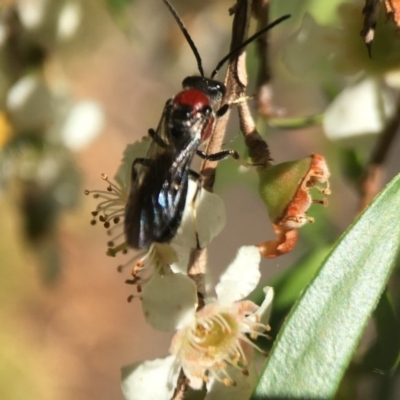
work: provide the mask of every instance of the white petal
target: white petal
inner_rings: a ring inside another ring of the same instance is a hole
[[[198,236],[199,242],[201,248],[205,247],[211,240],[221,232],[225,225],[226,220],[225,207],[221,197],[200,187],[193,180],[189,180],[189,185],[185,208],[181,224],[177,234],[172,242],[183,247],[193,248],[197,248],[196,232]]]
[[[133,161],[137,158],[141,158],[146,157],[148,152],[151,141],[150,137],[143,137],[140,141],[127,145],[124,151],[120,166],[114,178],[121,186],[126,187],[130,187],[131,177],[131,169]]]
[[[386,120],[394,114],[395,108],[395,94],[378,80],[371,79],[365,79],[354,85],[346,87],[335,99],[326,110],[323,123],[326,135],[332,140],[343,139],[349,137],[380,132],[385,125]]]
[[[261,305],[255,314],[256,314],[260,316],[260,322],[264,324],[267,324],[270,318],[270,316],[272,309],[272,305],[274,294],[274,289],[271,287],[264,287],[263,290],[265,294],[265,297]]]
[[[153,243],[152,247],[149,251],[155,252],[152,254],[156,254],[156,256],[159,261],[162,265],[169,265],[173,263],[178,262],[178,254],[175,249],[175,248],[168,244],[164,243]]]
[[[170,268],[174,273],[178,273],[187,274],[187,269],[189,261],[190,255],[191,250],[188,248],[175,245],[172,242],[171,246],[174,250],[176,255],[176,261],[170,264]]]
[[[249,375],[247,376],[243,375],[241,371],[231,366],[228,366],[227,371],[230,377],[236,382],[236,386],[230,386],[228,387],[212,378],[207,385],[208,392],[204,400],[219,400],[223,399],[236,400],[244,400],[249,399],[257,382],[257,373],[254,366],[254,363],[250,363],[248,367]]]
[[[259,266],[261,258],[260,254],[256,246],[243,246],[238,251],[236,257],[221,276],[220,280],[215,289],[218,297],[218,301],[222,304],[230,304],[236,301],[243,299],[255,289],[259,281],[261,275],[259,270]]]
[[[163,359],[158,359],[151,361],[147,361],[126,366],[121,369],[121,384],[123,395],[126,400],[170,400],[174,392],[180,368],[174,356],[169,356]]]
[[[73,150],[80,150],[86,146],[97,137],[104,125],[104,116],[101,108],[96,102],[90,101],[82,101],[75,105],[71,110],[61,132],[61,137],[66,145]]]
[[[142,306],[144,315],[148,323],[158,330],[167,331],[174,331],[187,323],[187,321],[194,317],[197,306],[197,295],[195,283],[187,275],[170,273],[162,276],[158,273],[155,273],[148,283],[144,285],[142,296]]]
[[[221,197],[214,193],[211,193],[202,188],[199,199],[196,202],[196,218],[197,222],[200,247],[204,248],[222,231],[226,224],[226,218],[225,205]]]

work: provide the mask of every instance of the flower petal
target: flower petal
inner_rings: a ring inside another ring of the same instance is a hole
[[[142,305],[144,315],[148,323],[158,330],[167,331],[174,331],[187,323],[188,319],[193,318],[197,307],[197,295],[195,283],[187,275],[170,273],[163,275],[155,273],[148,283],[143,286]]]
[[[207,386],[208,391],[205,400],[218,400],[222,399],[237,400],[249,399],[252,392],[257,382],[257,374],[254,363],[250,363],[248,367],[249,376],[244,375],[241,371],[231,366],[228,366],[227,371],[230,377],[236,382],[236,386],[226,386],[220,382],[214,379],[211,379]]]
[[[163,265],[170,265],[179,261],[178,254],[174,247],[170,246],[169,244],[163,243],[153,243],[152,248],[152,249],[148,251],[154,251],[154,253],[159,262]]]
[[[345,88],[335,99],[326,110],[323,124],[327,137],[332,140],[344,139],[349,137],[380,132],[385,125],[385,121],[393,115],[395,111],[395,93],[380,81],[373,79],[366,79],[354,85]]]
[[[168,400],[172,398],[180,369],[174,356],[169,356],[165,358],[147,361],[126,366],[121,369],[121,385],[123,394],[126,400]]]
[[[218,299],[221,304],[229,304],[244,298],[255,289],[259,281],[261,275],[259,270],[259,266],[261,258],[258,248],[255,246],[243,246],[238,251],[236,257],[221,276],[220,280],[215,289]]]
[[[220,233],[225,225],[226,220],[225,207],[221,197],[200,187],[193,180],[189,180],[189,185],[185,208],[183,215],[181,224],[177,234],[172,242],[183,247],[194,248],[198,247],[196,233],[198,237],[200,248],[205,247],[212,239]]]
[[[255,314],[260,316],[260,322],[264,324],[267,324],[270,318],[271,313],[272,309],[272,305],[274,294],[274,289],[268,286],[263,288],[264,294],[265,292],[265,297],[262,303],[258,309]]]
[[[132,164],[135,159],[145,157],[149,149],[151,142],[150,137],[146,136],[141,139],[141,140],[127,146],[124,151],[123,156],[120,167],[118,168],[117,172],[114,177],[115,181],[119,183],[122,187],[130,187],[131,179]]]
[[[176,258],[174,262],[169,264],[171,269],[174,273],[178,273],[187,274],[187,269],[189,261],[190,255],[191,250],[188,248],[175,245],[172,242],[171,246],[175,252]]]

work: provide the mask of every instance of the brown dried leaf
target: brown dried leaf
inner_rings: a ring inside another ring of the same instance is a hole
[[[297,229],[291,229],[287,230],[285,227],[273,224],[272,225],[273,229],[277,235],[277,240],[272,240],[257,244],[257,246],[261,255],[266,258],[274,258],[289,252],[295,247],[297,241],[298,235]]]

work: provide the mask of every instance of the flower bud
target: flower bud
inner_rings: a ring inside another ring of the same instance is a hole
[[[313,154],[300,160],[282,163],[259,171],[259,192],[267,208],[274,230],[278,236],[278,240],[270,241],[258,245],[261,253],[265,257],[274,257],[292,250],[297,240],[297,234],[292,231],[302,226],[307,222],[314,222],[313,218],[306,215],[311,203],[327,205],[326,199],[317,200],[312,198],[310,194],[310,189],[315,188],[325,195],[330,194],[328,179],[330,175],[325,160],[321,155]]]

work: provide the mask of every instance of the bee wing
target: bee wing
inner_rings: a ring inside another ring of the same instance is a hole
[[[190,140],[184,148],[178,151],[169,137],[165,122],[165,111],[155,134],[146,158],[140,161],[140,169],[136,171],[137,162],[134,161],[132,171],[132,187],[126,207],[125,222],[125,233],[128,244],[135,248],[148,248],[154,242],[168,242],[174,237],[180,224],[185,204],[188,185],[188,177],[191,161],[198,145],[198,139]]]

